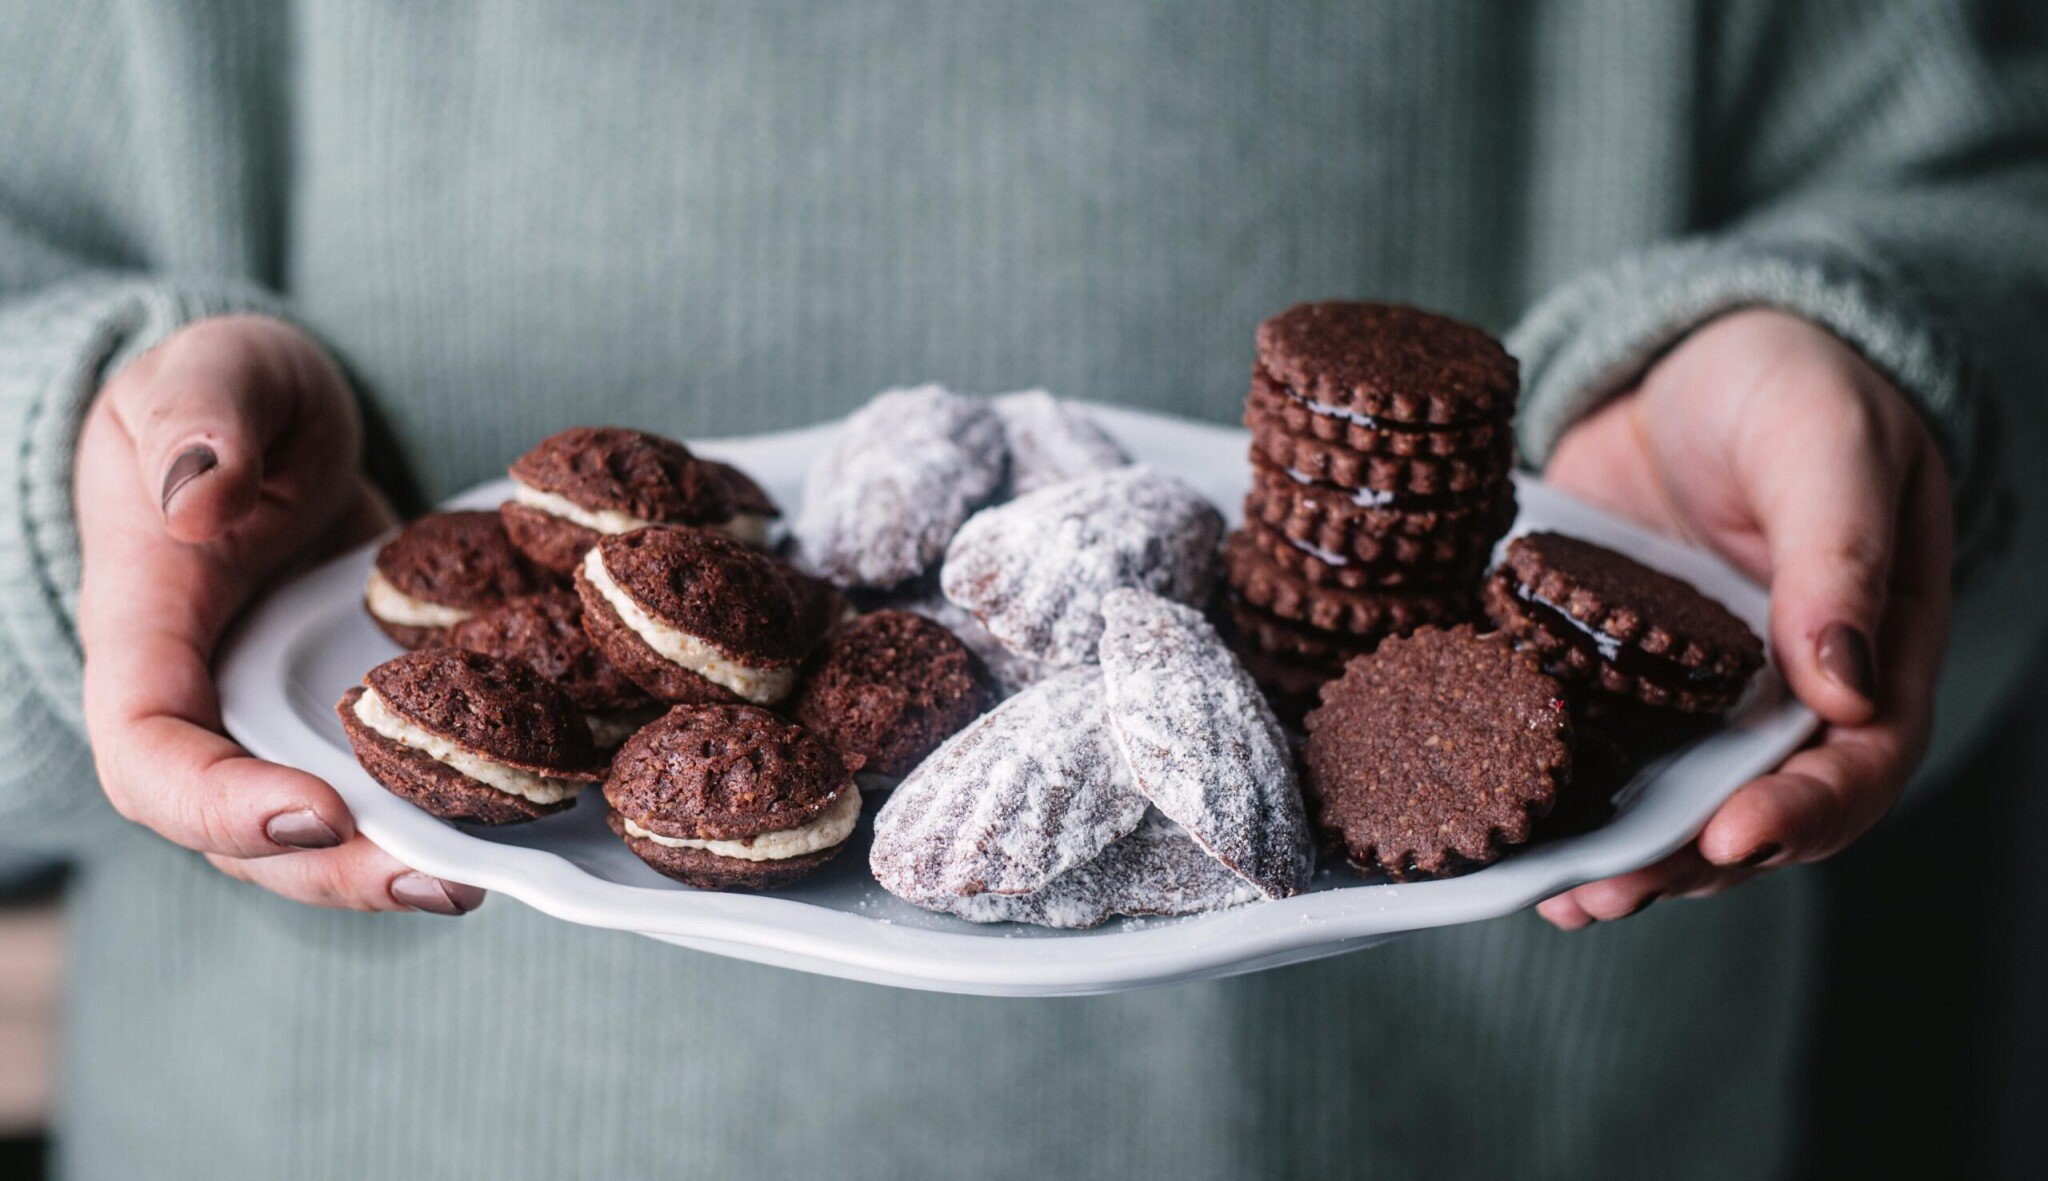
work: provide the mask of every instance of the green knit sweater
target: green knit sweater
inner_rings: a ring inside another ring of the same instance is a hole
[[[1328,963],[1117,998],[1019,1003],[884,990],[760,968],[552,921],[502,898],[465,920],[317,912],[253,891],[112,816],[96,791],[81,731],[70,459],[80,412],[112,369],[193,316],[255,306],[305,324],[343,359],[377,427],[375,469],[417,504],[491,476],[535,437],[592,418],[698,436],[795,426],[842,412],[884,385],[931,378],[971,391],[1031,386],[1227,421],[1241,404],[1256,320],[1298,298],[1347,294],[1412,300],[1508,331],[1528,376],[1523,446],[1535,461],[1573,418],[1709,315],[1756,302],[1808,314],[1856,345],[1927,412],[1960,475],[1959,515],[1976,553],[1945,691],[1938,766],[1968,743],[2026,650],[2048,554],[2040,513],[2048,456],[2025,398],[2048,388],[2048,86],[2038,11],[1950,3],[1410,2],[429,4],[374,0],[0,4],[0,840],[78,860],[61,1150],[75,1176],[164,1178],[789,1176],[1760,1175],[1787,1154],[1815,951],[1806,882],[1796,874],[1567,938],[1526,917],[1425,935]]]

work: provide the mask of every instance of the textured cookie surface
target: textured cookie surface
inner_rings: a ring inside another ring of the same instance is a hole
[[[791,711],[806,728],[832,745],[850,770],[893,776],[905,774],[945,740],[989,706],[991,690],[971,653],[955,635],[933,620],[901,610],[881,610],[834,627],[808,666]]]
[[[1504,418],[1480,419],[1458,426],[1437,426],[1426,430],[1382,428],[1333,407],[1317,407],[1288,391],[1262,368],[1255,368],[1243,423],[1255,433],[1276,429],[1300,438],[1320,440],[1362,454],[1416,456],[1451,456],[1486,450],[1510,439],[1509,421]]]
[[[1039,891],[1022,895],[984,893],[946,898],[941,909],[975,922],[1011,921],[1067,929],[1094,927],[1115,916],[1183,915],[1223,909],[1256,901],[1262,896],[1258,889],[1210,855],[1188,832],[1155,809],[1148,809],[1135,830],[1110,845],[1100,855],[1059,876]]]
[[[797,663],[808,648],[799,624],[796,599],[777,562],[721,534],[687,528],[657,527],[606,537],[596,546],[604,566],[616,585],[655,620],[705,642],[727,656],[754,667],[777,667]]]
[[[1333,552],[1369,560],[1404,553],[1439,555],[1448,547],[1467,552],[1478,538],[1490,543],[1506,530],[1514,516],[1515,496],[1513,482],[1505,480],[1474,493],[1402,499],[1382,505],[1379,494],[1341,488],[1314,481],[1274,464],[1254,447],[1252,455],[1253,480],[1245,502],[1246,518],[1264,523],[1285,536]]]
[[[947,551],[940,587],[948,599],[973,612],[996,638],[1013,651],[1055,664],[1072,665],[1092,660],[1102,629],[1101,598],[1110,591],[1127,587],[1147,590],[1182,602],[1204,602],[1213,586],[1222,519],[1216,508],[1186,483],[1136,465],[1054,485],[976,515],[963,526]]]
[[[1279,384],[1297,396],[1322,405],[1399,424],[1450,425],[1502,417],[1511,412],[1520,386],[1516,361],[1497,341],[1480,329],[1410,306],[1366,302],[1331,301],[1299,304],[1261,323],[1256,334],[1259,365]]]
[[[604,657],[584,632],[582,602],[572,590],[526,596],[477,615],[449,629],[446,638],[451,646],[503,659],[519,660],[562,688],[580,709],[602,711],[633,710],[652,704],[647,694]]]
[[[1032,390],[998,396],[990,402],[1002,425],[1009,456],[1009,490],[1012,495],[1021,495],[1052,484],[1125,465],[1130,461],[1126,451],[1081,410],[1041,390]]]
[[[599,759],[581,715],[565,692],[523,663],[442,646],[405,654],[372,668],[363,679],[391,709],[415,725],[466,750],[496,762],[550,776],[569,777],[593,774]]]
[[[803,507],[792,527],[802,566],[843,586],[889,587],[913,578],[938,561],[961,522],[996,493],[1005,475],[1005,447],[1002,424],[985,401],[957,396],[938,385],[886,391],[849,417],[807,473]]]
[[[561,496],[586,509],[618,511],[651,523],[706,524],[727,521],[734,513],[732,490],[722,467],[699,459],[683,443],[650,433],[618,427],[579,426],[552,435],[514,462],[509,472],[514,479],[535,489]]]
[[[1342,677],[1324,687],[1321,706],[1307,716],[1306,779],[1318,827],[1359,869],[1403,879],[1445,876],[1491,862],[1506,848],[1528,841],[1532,825],[1552,808],[1571,768],[1570,717],[1559,683],[1541,671],[1533,655],[1513,649],[1504,638],[1462,628],[1429,629],[1383,642],[1372,654],[1351,661]]]
[[[754,706],[684,706],[677,706],[629,738],[614,756],[603,794],[611,808],[650,832],[678,839],[738,840],[800,827],[823,811],[840,791],[851,789],[850,774],[828,746],[787,720]]]
[[[410,523],[380,549],[375,561],[377,571],[403,594],[434,604],[470,609],[489,608],[514,597],[547,589],[550,585],[510,543],[497,513],[488,511],[433,512]]]
[[[1147,806],[1111,736],[1101,670],[1092,666],[1067,671],[1031,686],[971,723],[903,779],[877,816],[870,864],[878,881],[894,894],[922,907],[951,910],[960,897],[986,893],[1030,894],[1097,855],[1138,826]]]
[[[1287,537],[1254,517],[1240,531],[1246,545],[1262,554],[1281,570],[1309,584],[1362,590],[1476,585],[1491,553],[1492,542],[1484,535],[1466,539],[1446,539],[1442,545],[1384,547],[1389,554],[1369,561]],[[1415,553],[1417,548],[1427,548],[1428,553]],[[1406,551],[1407,557],[1391,556]]]
[[[346,692],[336,711],[359,764],[379,785],[431,814],[444,819],[488,825],[521,823],[570,808],[576,802],[572,797],[545,805],[472,779],[426,753],[401,744],[369,728],[354,711],[366,689],[358,685]]]
[[[1161,813],[1184,828],[1211,855],[1271,897],[1286,897],[1305,889],[1312,866],[1312,847],[1288,741],[1259,689],[1199,611],[1142,591],[1117,590],[1104,598],[1105,629],[1100,648],[1111,728],[1139,789]]]
[[[1405,633],[1423,625],[1459,622],[1476,614],[1476,596],[1469,586],[1447,585],[1416,588],[1358,589],[1317,585],[1288,571],[1239,533],[1231,536],[1226,555],[1228,584],[1242,601],[1273,616],[1325,631],[1366,638]]]
[[[989,677],[998,698],[1006,698],[1059,671],[1061,667],[1011,651],[1006,647],[969,611],[937,593],[901,600],[901,608],[933,620],[950,630],[976,657]]]
[[[701,889],[725,891],[774,889],[792,883],[829,862],[844,849],[846,842],[800,856],[758,861],[724,856],[706,849],[672,847],[627,832],[622,815],[615,811],[607,811],[607,825],[637,857],[663,875]]]

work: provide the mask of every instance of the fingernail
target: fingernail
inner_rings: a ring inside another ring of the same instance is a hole
[[[217,466],[219,458],[211,448],[203,444],[195,444],[179,454],[166,471],[162,487],[161,498],[162,509],[167,515],[173,498],[189,482]]]
[[[1760,866],[1778,855],[1782,852],[1782,847],[1776,842],[1767,842],[1758,846],[1742,859],[1739,864],[1743,867],[1752,868]]]
[[[1820,634],[1817,650],[1818,661],[1829,677],[1872,703],[1876,700],[1876,669],[1871,643],[1862,631],[1846,623],[1836,622],[1827,626]]]
[[[419,872],[410,872],[395,878],[388,889],[392,897],[401,903],[420,911],[453,917],[464,915],[477,908],[484,900],[485,892],[475,887],[444,881]]]
[[[339,835],[317,815],[309,810],[295,810],[281,813],[270,818],[265,827],[266,835],[274,842],[283,846],[300,849],[316,849],[333,847],[341,843]]]

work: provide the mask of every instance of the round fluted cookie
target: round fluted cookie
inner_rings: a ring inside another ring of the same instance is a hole
[[[842,586],[889,588],[917,577],[939,560],[960,524],[998,492],[1006,469],[1002,423],[984,400],[961,397],[937,385],[885,391],[846,419],[807,473],[803,506],[793,526],[799,565]]]
[[[782,884],[826,861],[852,834],[859,818],[860,796],[849,772],[828,746],[792,723],[756,706],[677,706],[632,736],[614,757],[603,790],[618,832],[632,850],[660,872],[706,889],[751,888]]]
[[[1690,584],[1595,543],[1555,533],[1536,533],[1513,539],[1483,592],[1486,611],[1504,633],[1538,653],[1553,674],[1659,707],[1697,714],[1721,713],[1734,704],[1765,660],[1764,644],[1742,620]]]
[[[1253,475],[1245,503],[1246,519],[1259,521],[1287,537],[1326,551],[1370,561],[1414,555],[1417,561],[1445,561],[1448,555],[1468,553],[1476,546],[1490,546],[1512,523],[1516,505],[1513,480],[1504,480],[1476,493],[1388,498],[1370,490],[1345,489],[1315,481],[1273,463],[1254,447],[1251,456]]]
[[[1008,493],[1015,497],[1049,485],[1129,464],[1129,454],[1080,409],[1040,389],[1001,395],[991,399],[991,406],[1001,422],[1009,455]]]
[[[584,603],[584,626],[591,639],[612,663],[655,697],[674,703],[714,703],[738,699],[766,705],[783,699],[794,686],[799,664],[811,645],[798,602],[776,561],[721,534],[681,527],[654,527],[603,538],[585,557],[576,574],[576,588]]]
[[[1505,480],[1512,466],[1512,451],[1505,439],[1487,450],[1452,456],[1411,456],[1381,453],[1360,453],[1338,445],[1276,429],[1272,424],[1263,424],[1252,432],[1253,447],[1272,463],[1302,479],[1354,491],[1368,491],[1391,506],[1417,502],[1423,498],[1480,495]]]
[[[1502,420],[1511,414],[1520,388],[1517,361],[1487,332],[1449,318],[1404,305],[1346,301],[1297,304],[1260,324],[1257,333],[1257,362],[1277,385],[1321,411],[1381,430],[1454,428]]]
[[[1449,586],[1477,586],[1491,553],[1492,543],[1483,536],[1468,539],[1461,544],[1429,548],[1436,551],[1404,561],[1390,556],[1368,561],[1292,539],[1254,517],[1240,531],[1245,544],[1265,555],[1280,569],[1309,584],[1359,590],[1398,588],[1413,589]]]
[[[1102,630],[1101,599],[1110,591],[1126,587],[1148,590],[1182,602],[1203,602],[1212,590],[1223,520],[1216,508],[1185,482],[1140,465],[1113,470],[1047,487],[976,515],[956,534],[941,571],[940,586],[947,599],[971,611],[1010,650],[1060,666],[1091,661]]]
[[[1321,706],[1307,716],[1307,790],[1318,827],[1359,870],[1404,880],[1447,876],[1491,863],[1507,848],[1527,842],[1533,824],[1551,810],[1571,772],[1571,719],[1561,684],[1543,672],[1532,654],[1517,650],[1503,637],[1461,628],[1428,629],[1382,642],[1372,654],[1352,660],[1342,677],[1324,687]]]
[[[1260,690],[1200,611],[1146,592],[1120,589],[1104,597],[1105,628],[1100,653],[1112,732],[1139,789],[1160,812],[1183,827],[1214,858],[1275,899],[1305,890],[1314,860],[1289,742]]]
[[[1424,456],[1452,456],[1484,451],[1511,439],[1510,418],[1480,419],[1461,426],[1440,426],[1425,430],[1391,429],[1328,406],[1317,407],[1289,392],[1261,368],[1255,368],[1246,407],[1245,425],[1255,431],[1277,428],[1297,437],[1318,440],[1364,454]]]
[[[832,630],[807,666],[789,711],[809,730],[835,748],[850,770],[893,777],[906,774],[944,741],[988,707],[993,695],[986,675],[965,645],[940,623],[906,611],[885,609],[842,623]]]
[[[1476,595],[1470,586],[1444,585],[1413,589],[1402,588],[1357,590],[1313,584],[1290,573],[1237,532],[1226,545],[1226,569],[1229,586],[1243,602],[1277,617],[1324,631],[1367,638],[1408,632],[1421,625],[1453,623],[1470,618],[1476,613]]]
[[[1354,636],[1326,631],[1275,616],[1249,604],[1234,595],[1230,599],[1228,617],[1240,651],[1251,650],[1294,664],[1329,671],[1333,676],[1352,657],[1370,651],[1379,637]]]
[[[496,824],[519,822],[568,808],[584,785],[601,778],[600,758],[581,716],[565,692],[522,663],[446,646],[406,654],[372,669],[336,708],[359,762],[385,788],[442,818]]]
[[[512,544],[495,513],[487,511],[434,512],[409,523],[378,551],[365,593],[365,607],[378,627],[402,646],[416,648],[439,639],[444,630],[480,611],[493,608],[515,597],[551,588],[549,580],[532,566]]]

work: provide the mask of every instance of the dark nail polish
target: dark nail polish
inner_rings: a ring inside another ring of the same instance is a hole
[[[177,456],[167,470],[163,482],[160,501],[163,511],[168,513],[172,500],[187,483],[218,466],[218,456],[209,446],[197,444],[186,449]]]
[[[277,844],[296,849],[316,849],[333,847],[341,843],[339,835],[316,814],[306,809],[281,813],[269,819],[265,827],[266,835]]]
[[[1782,847],[1774,842],[1767,842],[1757,847],[1740,861],[1741,867],[1754,868],[1760,866],[1778,855],[1782,852]]]
[[[1837,622],[1827,626],[1820,634],[1817,647],[1818,661],[1829,677],[1868,700],[1875,702],[1877,693],[1875,660],[1871,643],[1862,631],[1845,623]]]
[[[401,903],[420,911],[453,917],[469,913],[482,903],[486,892],[474,887],[445,881],[417,872],[411,872],[395,878],[388,889],[392,897]]]

